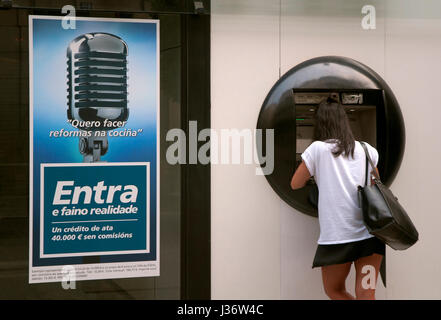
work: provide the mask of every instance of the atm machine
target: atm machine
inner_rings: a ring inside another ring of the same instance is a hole
[[[313,141],[313,136],[315,125],[315,114],[320,102],[330,96],[334,97],[344,108],[349,120],[350,126],[356,140],[366,141],[376,148],[376,106],[370,94],[370,92],[341,90],[338,92],[332,92],[320,90],[313,91],[309,91],[293,89],[295,125],[295,131],[296,137],[295,141],[296,147],[296,166],[300,164],[301,160],[300,156],[304,151]]]
[[[257,129],[274,129],[274,169],[272,173],[265,176],[274,191],[288,204],[303,213],[317,218],[317,209],[311,200],[311,195],[315,188],[313,178],[303,189],[295,190],[290,189],[290,180],[301,160],[300,155],[312,142],[314,126],[314,115],[319,103],[324,99],[331,95],[338,99],[346,110],[356,140],[366,141],[377,149],[379,153],[378,169],[384,185],[390,186],[399,169],[403,157],[405,142],[405,131],[403,118],[398,102],[389,86],[377,73],[367,66],[350,58],[338,56],[325,56],[311,59],[301,63],[288,71],[274,85],[263,102],[257,122]],[[265,155],[265,140],[257,146],[259,155]],[[384,263],[380,274],[385,282]]]

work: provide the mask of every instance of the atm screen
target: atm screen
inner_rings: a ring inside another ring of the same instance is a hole
[[[315,114],[320,102],[331,94],[331,92],[294,92],[294,106],[296,138],[296,157],[297,167],[301,162],[301,155],[308,146],[313,142],[313,138],[315,123]],[[338,94],[338,99],[343,106],[348,116],[349,121],[355,140],[367,142],[374,147],[376,147],[376,105],[363,104],[363,93],[357,92],[345,92]]]

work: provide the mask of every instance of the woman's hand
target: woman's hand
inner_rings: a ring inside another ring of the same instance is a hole
[[[294,190],[299,189],[305,186],[307,182],[310,178],[311,176],[308,169],[305,164],[303,160],[295,172],[291,180],[291,188]]]

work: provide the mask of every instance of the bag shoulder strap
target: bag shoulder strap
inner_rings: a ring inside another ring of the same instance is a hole
[[[366,155],[366,160],[367,158],[366,165],[366,171],[365,182],[365,186],[367,186],[368,168],[368,162],[369,162],[372,168],[371,174],[375,177],[375,179],[381,182],[380,178],[375,169],[375,166],[372,161],[368,152],[367,147],[363,141],[360,141],[360,143],[363,148]]]
[[[369,162],[367,156],[365,156],[365,181],[364,186],[367,186],[368,173],[368,169],[369,165],[368,167]],[[366,154],[366,149],[363,147],[365,147],[364,143],[360,142],[360,143],[362,146]]]

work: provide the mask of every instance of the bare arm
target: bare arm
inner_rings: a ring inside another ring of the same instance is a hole
[[[296,170],[291,180],[291,188],[294,190],[304,187],[311,176],[308,169],[305,164],[303,160]]]

